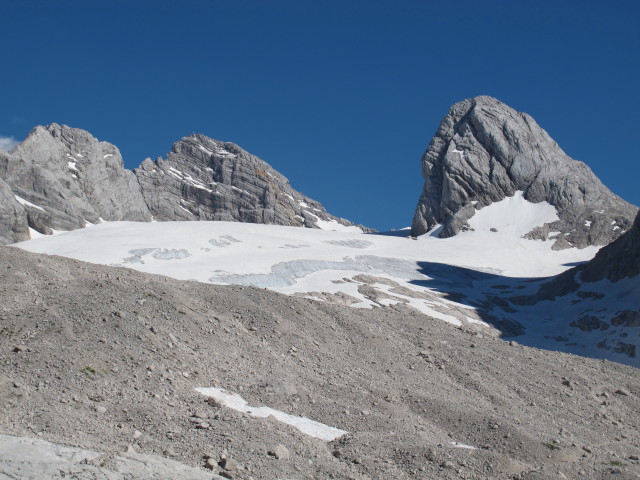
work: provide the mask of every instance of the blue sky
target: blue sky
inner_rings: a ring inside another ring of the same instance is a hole
[[[611,190],[631,202],[640,206],[638,142],[640,138],[640,1],[377,1],[240,0],[126,1],[43,1],[3,0],[0,6],[3,71],[0,77],[0,136],[22,140],[33,126],[55,122],[82,128],[120,148],[128,168],[134,168],[146,157],[165,156],[174,141],[195,132],[238,144],[286,175],[294,188],[323,203],[330,212],[381,230],[409,226],[422,186],[420,158],[450,104],[485,93],[535,117],[569,155],[588,164]]]

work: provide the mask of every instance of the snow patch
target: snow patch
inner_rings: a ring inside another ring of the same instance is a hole
[[[337,428],[326,425],[308,418],[291,415],[284,412],[267,407],[251,407],[240,395],[230,393],[223,389],[214,387],[205,388],[201,387],[195,389],[198,393],[213,398],[219,402],[224,406],[240,412],[245,413],[257,418],[266,418],[270,416],[281,422],[292,426],[301,432],[309,436],[329,442],[334,440],[348,433],[348,432]]]
[[[476,447],[469,445],[453,441],[452,441],[448,443],[454,447],[454,448],[458,448],[474,450],[477,449]]]
[[[45,211],[45,209],[28,201],[17,195],[14,195],[15,199],[20,203],[25,206],[27,206],[38,209],[38,210]]]
[[[469,225],[476,231],[487,232],[493,228],[500,232],[520,237],[540,226],[559,220],[555,207],[546,202],[532,203],[526,200],[522,191],[517,191],[512,197],[508,197],[476,211],[473,217],[468,220]]]

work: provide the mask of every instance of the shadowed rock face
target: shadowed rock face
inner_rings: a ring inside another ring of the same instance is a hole
[[[638,213],[631,229],[614,242],[601,249],[591,261],[584,265],[577,267],[576,270],[581,272],[580,279],[584,282],[596,282],[600,280],[606,279],[612,282],[616,282],[627,277],[634,277],[640,274],[640,213]]]
[[[202,135],[193,135],[176,142],[165,160],[160,158],[154,162],[147,158],[134,172],[140,184],[144,198],[155,219],[162,221],[169,220],[209,220],[246,222],[317,228],[318,219],[326,221],[334,220],[343,225],[352,225],[352,223],[328,214],[320,203],[310,199],[291,188],[287,179],[265,162],[234,144],[217,141]]]
[[[559,219],[527,234],[529,238],[548,238],[550,232],[560,232],[555,238],[554,248],[583,247],[590,245],[606,245],[628,230],[638,209],[615,195],[605,187],[585,164],[568,157],[551,137],[527,114],[518,112],[491,97],[481,96],[455,104],[443,120],[422,159],[422,166],[425,183],[413,220],[412,235],[422,235],[437,225],[443,225],[441,237],[452,236],[468,227],[467,221],[479,209],[522,191],[525,199],[533,203],[545,201],[556,207]]]
[[[577,291],[586,283],[591,283],[606,279],[614,283],[627,277],[631,278],[640,275],[640,213],[639,211],[630,230],[610,244],[602,248],[591,261],[568,270],[542,285],[537,293],[532,295],[512,298],[510,300],[519,305],[531,305],[544,300],[551,300]]]
[[[319,221],[333,221],[349,226],[352,222],[329,215],[321,204],[292,189],[287,179],[263,161],[233,144],[220,142],[201,135],[187,137],[175,143],[166,160],[145,160],[135,172],[125,169],[120,152],[113,144],[99,141],[86,131],[56,124],[35,127],[25,140],[10,153],[0,152],[0,245],[30,239],[29,227],[43,234],[50,234],[54,230],[72,230],[102,221],[127,221],[218,220],[273,224],[318,228]]]
[[[16,199],[10,187],[7,183],[0,179],[0,245],[22,241],[30,238],[25,209]],[[4,156],[0,151],[0,163]]]

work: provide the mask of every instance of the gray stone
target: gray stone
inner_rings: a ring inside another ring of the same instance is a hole
[[[290,458],[290,453],[288,449],[284,446],[280,444],[273,449],[274,450],[268,453],[278,459],[282,459],[285,460]]]
[[[442,224],[441,237],[450,237],[467,228],[467,222],[477,210],[523,191],[525,199],[533,203],[546,201],[556,208],[559,220],[535,229],[527,234],[528,238],[547,239],[550,232],[562,232],[554,241],[554,249],[608,244],[630,228],[638,208],[626,202],[606,188],[584,163],[571,159],[543,129],[528,115],[516,111],[492,97],[481,96],[454,104],[443,120],[422,159],[422,167],[425,184],[414,216],[411,233],[414,237],[421,235]]]
[[[35,127],[23,142],[10,153],[0,152],[0,246],[30,239],[29,227],[42,234],[78,229],[102,221],[134,221],[221,220],[318,228],[321,221],[334,221],[341,225],[354,225],[348,221],[329,214],[321,204],[292,189],[287,179],[263,161],[231,143],[220,142],[201,135],[186,137],[175,143],[166,160],[146,160],[133,172],[126,169],[119,151],[113,144],[99,141],[86,131],[57,124]],[[171,251],[153,254],[162,259],[184,258],[189,252]],[[127,261],[140,262],[139,256],[135,254]],[[236,239],[224,239],[225,246]]]
[[[116,456],[112,462],[108,461],[109,455],[96,451],[60,445],[38,439],[5,435],[0,435],[0,477],[5,478],[37,479],[48,478],[84,478],[118,480],[137,478],[141,479],[170,478],[178,478],[188,480],[203,480],[220,479],[221,477],[184,464],[155,455],[146,455],[129,452]]]
[[[155,162],[148,158],[134,171],[147,204],[155,219],[159,221],[188,220],[209,220],[232,221],[318,228],[318,221],[335,221],[342,225],[354,225],[350,222],[330,215],[321,204],[294,190],[287,179],[265,162],[234,144],[211,139],[203,135],[193,135],[183,138],[174,144],[166,159],[158,158]]]
[[[24,206],[18,202],[12,191],[10,186],[0,178],[0,245],[5,244],[28,240],[30,237],[27,218]],[[0,152],[0,165],[5,157],[7,156]]]
[[[14,236],[24,239],[25,224],[43,234],[50,234],[53,230],[70,230],[83,227],[90,223],[99,223],[101,218],[110,221],[122,220],[149,221],[151,217],[133,173],[124,169],[122,157],[116,147],[106,142],[100,142],[86,131],[54,124],[45,127],[39,126],[33,129],[24,141],[9,154],[0,154],[0,177],[9,185],[12,192],[23,200],[22,211],[14,209],[20,220],[13,219]],[[8,243],[2,232],[12,225],[12,218],[6,219],[6,212],[0,212],[0,239],[1,243]],[[0,196],[6,197],[6,188],[0,187]],[[3,210],[7,209],[6,202],[2,199]]]

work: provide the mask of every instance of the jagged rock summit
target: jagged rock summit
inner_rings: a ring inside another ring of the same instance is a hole
[[[332,225],[337,227],[354,226],[351,222],[329,214],[320,203],[308,198],[291,187],[288,180],[264,161],[232,143],[221,142],[202,135],[193,135],[183,138],[174,144],[166,159],[146,160],[134,172],[140,184],[145,201],[156,220],[164,221],[175,220],[207,220],[232,221],[318,228]]]
[[[481,208],[522,191],[526,200],[533,203],[547,202],[556,208],[558,220],[543,225],[526,234],[528,238],[553,240],[555,249],[608,244],[630,228],[638,208],[620,198],[607,189],[584,163],[571,159],[543,129],[527,113],[520,113],[494,98],[487,96],[480,96],[454,104],[443,120],[422,159],[422,167],[425,184],[414,217],[411,231],[414,236],[421,235],[441,225],[440,237],[450,237],[469,227],[467,221]]]
[[[329,214],[321,204],[292,189],[287,179],[263,161],[231,143],[220,142],[199,134],[186,137],[175,143],[166,160],[146,160],[133,172],[124,168],[124,163],[118,148],[109,143],[99,141],[86,131],[56,124],[34,128],[23,142],[8,153],[0,152],[0,245],[27,240],[35,233],[50,234],[55,230],[64,231],[73,230],[104,221],[130,221],[221,220],[334,229],[354,226],[351,222]]]
[[[0,218],[0,243],[6,244],[30,238],[28,227],[43,234],[50,234],[54,230],[72,230],[105,220],[112,221],[120,220],[151,221],[151,215],[143,199],[136,179],[132,172],[124,169],[122,157],[116,146],[106,142],[100,142],[86,131],[56,124],[45,127],[39,126],[34,128],[23,142],[9,154],[0,153],[0,195],[2,199]]]

